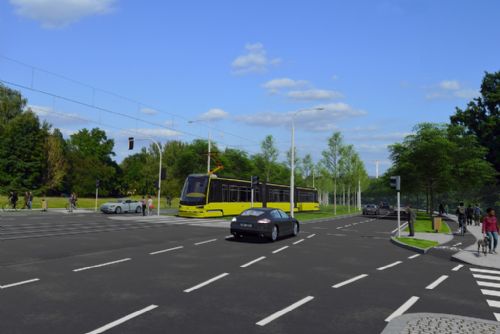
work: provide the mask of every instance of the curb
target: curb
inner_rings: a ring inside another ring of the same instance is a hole
[[[301,224],[317,223],[326,222],[339,219],[352,217],[359,216],[362,214],[360,213],[355,213],[353,214],[349,214],[337,216],[326,218],[317,219],[309,220],[301,222]]]
[[[397,240],[395,236],[391,236],[390,241],[392,243],[399,247],[404,248],[409,250],[414,251],[421,254],[425,254],[431,249],[435,247],[425,248],[427,249],[425,249],[410,245],[403,243]]]

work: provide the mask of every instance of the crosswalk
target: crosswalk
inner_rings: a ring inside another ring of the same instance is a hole
[[[231,221],[218,218],[219,219],[207,219],[189,218],[185,218],[173,216],[123,216],[109,216],[108,218],[112,220],[119,221],[131,221],[136,222],[158,224],[179,225],[201,226],[206,227],[229,228]]]
[[[500,271],[496,270],[477,268],[470,268],[473,277],[480,288],[481,292],[486,298],[486,303],[492,308],[494,316],[498,322],[500,319]]]

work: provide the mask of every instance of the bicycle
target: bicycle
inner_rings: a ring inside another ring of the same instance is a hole
[[[72,212],[72,211],[77,209],[77,205],[72,203],[67,203],[65,206],[65,207],[68,212]]]
[[[20,209],[10,201],[4,203],[3,202],[2,209],[4,212],[15,211],[19,211]]]

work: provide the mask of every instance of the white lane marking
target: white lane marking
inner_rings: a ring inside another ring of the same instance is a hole
[[[419,297],[413,296],[410,298],[402,305],[387,318],[385,320],[386,322],[390,322],[393,319],[403,314],[412,306],[419,300]]]
[[[483,269],[475,268],[470,268],[471,271],[480,273],[495,274],[500,275],[500,271],[492,270]]]
[[[494,315],[496,319],[496,320],[500,322],[500,313],[494,313]]]
[[[414,254],[416,255],[409,256],[408,259],[412,259],[416,258],[420,256],[420,254]]]
[[[220,275],[219,275],[208,280],[199,284],[188,289],[184,290],[184,292],[188,293],[200,288],[209,284],[226,276],[230,274],[228,273],[224,273]]]
[[[123,259],[105,263],[92,266],[75,269],[74,268],[73,272],[77,272],[86,270],[90,269],[97,268],[110,265],[119,263],[131,260],[131,258],[127,258]]]
[[[260,257],[245,264],[240,266],[241,268],[245,268],[255,263],[265,259],[267,257],[263,256],[261,257]]]
[[[482,279],[493,280],[500,281],[500,277],[487,275],[473,274],[473,277],[476,278]]]
[[[278,249],[272,252],[274,254],[275,254],[282,251],[283,250],[287,249],[288,247],[289,249],[289,246],[285,246],[283,247]]]
[[[315,236],[316,236],[316,234],[312,234],[308,236],[307,237],[307,238],[311,238]]]
[[[200,242],[193,244],[196,246],[212,242],[216,241],[218,239],[213,239],[209,240]]]
[[[436,280],[432,283],[425,288],[431,290],[435,288],[450,276],[446,275],[442,275]]]
[[[377,268],[378,271],[379,269],[379,271],[387,269],[394,266],[398,265],[402,263],[402,261],[397,261],[395,262],[390,264],[382,267]]]
[[[335,229],[342,229],[344,227],[338,227]]]
[[[261,326],[265,326],[265,325],[282,316],[289,312],[290,312],[299,307],[310,301],[315,298],[312,296],[308,296],[289,306],[267,317],[256,323],[256,325]]]
[[[491,296],[500,297],[500,291],[493,290],[481,289],[481,292],[485,295]]]
[[[350,224],[346,225],[343,227],[350,227],[352,225]]]
[[[295,245],[300,243],[304,241],[306,239],[301,239],[293,243]]]
[[[462,243],[460,242],[451,246],[454,247],[462,245]]]
[[[491,300],[487,300],[488,305],[491,307],[500,308],[500,301]]]
[[[405,224],[404,222],[401,226],[401,231],[403,231],[408,224],[407,221]],[[392,231],[390,232],[393,233],[394,233],[398,231],[398,228],[397,228]]]
[[[112,322],[108,324],[90,332],[86,333],[87,334],[97,334],[102,333],[125,322],[142,314],[152,310],[158,307],[157,305],[151,305],[147,307],[138,311],[132,313],[126,316]]]
[[[229,235],[224,238],[227,239],[234,237],[233,235]]]
[[[461,269],[461,268],[465,266],[461,264],[459,265],[458,265],[451,270],[453,271],[457,271]]]
[[[361,275],[360,275],[350,279],[334,285],[333,284],[332,288],[339,288],[343,286],[351,283],[368,276],[367,274],[363,274]]]
[[[477,281],[477,284],[480,286],[496,288],[499,288],[500,290],[500,283],[485,282],[481,281]]]
[[[40,280],[37,278],[33,279],[32,279],[19,282],[9,284],[1,286],[0,287],[2,289],[4,289],[12,287],[26,284],[38,281]]]
[[[184,246],[177,246],[179,247],[175,247],[167,249],[162,250],[149,253],[150,255],[154,255],[167,252],[175,250],[184,248]]]

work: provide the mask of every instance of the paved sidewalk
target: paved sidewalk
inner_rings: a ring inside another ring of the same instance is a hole
[[[482,239],[483,237],[481,229],[481,226],[471,226],[467,226],[467,231],[473,235],[476,238],[476,242],[457,253],[451,256],[453,259],[470,264],[476,266],[480,266],[492,268],[496,269],[500,269],[500,254],[489,254],[485,255],[482,253],[478,253],[477,248],[477,240]],[[456,221],[456,217],[448,216],[452,219]]]
[[[387,325],[381,334],[427,334],[431,333],[442,334],[500,334],[500,323],[498,322],[474,318],[453,315],[434,313],[416,313],[412,314],[405,314],[394,319]]]
[[[455,237],[451,234],[439,233],[430,233],[416,232],[414,238],[427,240],[434,241],[438,242],[440,244],[444,244],[450,242]]]

